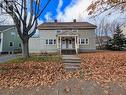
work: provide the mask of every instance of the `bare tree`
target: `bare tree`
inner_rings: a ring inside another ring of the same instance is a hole
[[[29,48],[28,44],[29,42],[29,38],[33,36],[35,34],[37,27],[37,23],[38,25],[37,21],[38,19],[46,8],[50,2],[52,0],[48,0],[45,4],[46,5],[42,6],[43,4],[42,5],[42,0],[4,0],[0,3],[0,7],[6,11],[12,18],[16,26],[18,34],[22,41],[22,50],[23,54],[22,52],[24,58],[28,58],[29,56]],[[27,15],[31,14],[30,15],[30,16]]]
[[[89,15],[98,15],[105,12],[109,10],[111,10],[108,15],[111,15],[113,11],[114,12],[118,10],[120,10],[121,13],[124,13],[126,10],[126,0],[94,0],[89,6],[87,9],[89,11]]]

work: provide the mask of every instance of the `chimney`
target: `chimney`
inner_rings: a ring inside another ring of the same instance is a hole
[[[76,22],[76,19],[74,19],[73,22]]]
[[[58,22],[56,18],[54,21],[56,24]]]

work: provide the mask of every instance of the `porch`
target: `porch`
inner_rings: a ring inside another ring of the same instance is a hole
[[[79,46],[79,36],[77,35],[57,35],[57,49],[59,50],[60,54],[78,54]]]

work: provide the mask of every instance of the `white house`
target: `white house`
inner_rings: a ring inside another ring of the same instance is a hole
[[[87,22],[76,22],[76,20],[75,20],[72,22],[57,22],[57,20],[54,22],[46,22],[38,26],[39,37],[34,37],[30,38],[29,47],[29,49],[30,53],[34,53],[51,52],[56,52],[68,54],[76,53],[90,51],[95,51],[96,49],[96,45],[95,38],[96,40],[95,32],[96,26]]]

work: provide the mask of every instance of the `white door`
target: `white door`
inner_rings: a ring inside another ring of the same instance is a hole
[[[62,49],[66,49],[66,40],[62,40]]]
[[[70,49],[74,48],[72,46],[72,40],[69,40],[68,43],[68,48]]]

